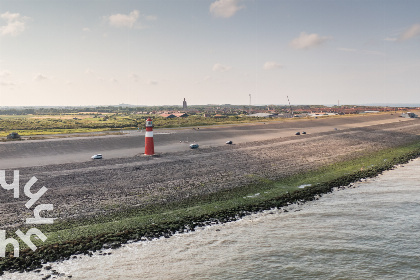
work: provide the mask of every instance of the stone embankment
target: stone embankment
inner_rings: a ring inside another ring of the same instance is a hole
[[[49,189],[42,197],[42,203],[50,203],[54,205],[54,211],[49,215],[60,219],[77,218],[104,214],[129,208],[176,201],[261,182],[261,180],[277,180],[301,172],[312,170],[323,165],[360,156],[366,153],[409,143],[420,139],[420,121],[399,122],[352,129],[278,138],[267,140],[193,150],[184,152],[161,154],[151,157],[139,155],[130,158],[108,159],[87,162],[24,168],[20,169],[21,186],[33,176],[37,177],[38,181],[33,188],[45,186]],[[0,195],[0,218],[3,229],[15,227],[25,220],[30,211],[24,207],[26,200],[24,196],[20,199],[10,199],[10,192],[4,190]],[[8,172],[10,178],[13,172]]]

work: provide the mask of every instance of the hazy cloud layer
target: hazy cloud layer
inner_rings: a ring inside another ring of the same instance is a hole
[[[240,0],[220,0],[213,2],[210,6],[210,13],[214,16],[216,17],[229,18],[236,14],[237,11],[244,8],[245,7],[240,5]]]
[[[324,37],[317,34],[316,33],[308,34],[305,32],[301,32],[299,37],[298,37],[294,39],[290,42],[290,46],[296,49],[307,49],[318,46],[324,43],[330,39],[329,37]]]
[[[1,14],[0,17],[6,24],[0,26],[0,34],[3,35],[17,36],[25,30],[25,26],[26,22],[29,18],[24,16],[22,16],[18,13],[13,13],[8,12]]]

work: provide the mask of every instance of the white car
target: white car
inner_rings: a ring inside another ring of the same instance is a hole
[[[94,155],[90,158],[95,159],[102,159],[102,154],[97,154],[95,155]]]

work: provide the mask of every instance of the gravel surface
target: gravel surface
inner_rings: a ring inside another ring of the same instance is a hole
[[[0,190],[0,213],[2,229],[18,226],[24,222],[27,217],[33,217],[33,208],[29,210],[24,206],[28,199],[23,195],[23,186],[33,175],[39,180],[32,188],[33,193],[44,185],[48,190],[42,197],[38,203],[52,203],[55,211],[44,211],[42,215],[48,212],[48,216],[63,219],[97,215],[132,207],[140,207],[156,203],[180,200],[193,196],[216,192],[225,189],[238,187],[265,179],[275,180],[298,172],[310,170],[325,164],[362,155],[368,151],[374,151],[420,140],[420,119],[323,132],[297,136],[289,136],[216,147],[202,148],[180,152],[162,153],[152,157],[140,155],[131,157],[99,160],[87,162],[20,168],[20,181],[21,195],[19,199],[13,199],[12,191]],[[7,178],[11,181],[12,171],[7,171]]]

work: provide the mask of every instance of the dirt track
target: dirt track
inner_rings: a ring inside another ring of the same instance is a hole
[[[2,229],[22,223],[27,216],[32,216],[33,212],[26,210],[24,204],[27,200],[23,195],[23,186],[32,176],[36,176],[38,181],[33,188],[45,186],[49,189],[39,203],[51,203],[55,206],[51,217],[70,218],[104,213],[127,207],[140,206],[159,202],[172,201],[206,193],[210,193],[251,183],[261,178],[276,179],[301,171],[312,169],[323,164],[360,155],[367,151],[377,150],[420,140],[420,120],[403,120],[390,117],[375,117],[362,119],[342,120],[303,121],[284,124],[287,134],[269,132],[261,133],[261,141],[256,141],[253,135],[247,136],[250,128],[254,129],[258,126],[236,127],[237,135],[242,136],[243,141],[235,141],[236,145],[200,145],[200,149],[162,153],[155,157],[138,156],[83,162],[20,168],[21,199],[13,199],[12,191],[2,190],[0,194],[0,208]],[[295,136],[290,132],[301,129],[308,131],[307,135]],[[223,128],[206,128],[207,133],[223,132]],[[225,129],[227,137],[231,128]],[[332,127],[340,128],[335,131]]]

